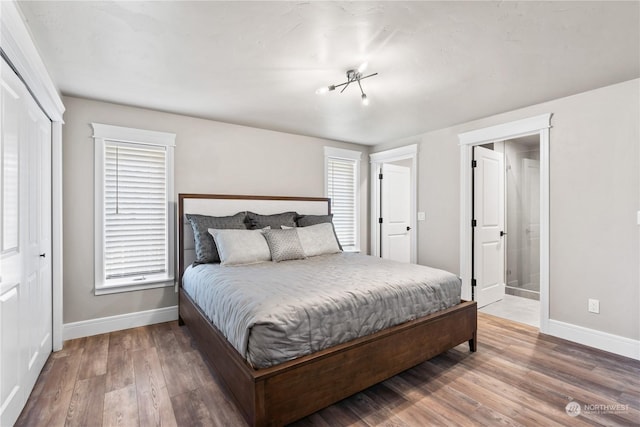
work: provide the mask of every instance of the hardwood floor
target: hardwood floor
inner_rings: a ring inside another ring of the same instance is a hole
[[[470,353],[467,345],[461,345],[433,359],[295,423],[294,426],[334,426],[529,425],[533,426],[592,425],[640,425],[640,362],[635,361],[540,334],[532,327],[478,313],[478,352]],[[64,342],[64,349],[51,355],[16,425],[25,426],[244,426],[244,421],[231,402],[221,390],[193,344],[187,329],[171,322]],[[580,404],[581,414],[571,418],[564,408],[572,401]]]

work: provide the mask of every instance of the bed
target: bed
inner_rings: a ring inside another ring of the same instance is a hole
[[[377,331],[364,331],[360,337],[351,337],[345,342],[326,342],[308,345],[299,353],[289,349],[279,350],[283,358],[274,361],[273,356],[251,351],[244,335],[235,336],[223,327],[215,327],[211,320],[221,309],[207,306],[222,298],[221,294],[205,297],[195,291],[198,277],[221,276],[222,283],[236,282],[251,283],[243,298],[260,289],[255,279],[280,283],[285,275],[302,274],[302,278],[323,277],[315,271],[328,271],[330,265],[345,273],[351,268],[375,269],[378,264],[371,264],[375,259],[363,255],[345,254],[324,255],[307,260],[257,264],[247,268],[237,269],[208,264],[190,267],[195,258],[193,233],[185,218],[187,214],[223,216],[249,210],[267,215],[288,210],[311,215],[330,214],[329,199],[313,198],[179,194],[179,220],[180,322],[188,327],[200,350],[216,373],[219,380],[249,424],[254,426],[283,425],[301,418],[431,358],[468,340],[471,352],[476,350],[476,304],[460,300],[450,284],[445,286],[443,279],[451,277],[434,270],[433,282],[443,281],[442,289],[440,301],[427,311],[414,313],[405,319],[390,320],[390,325],[378,325]],[[390,276],[399,281],[406,275],[408,281],[420,267],[405,265]],[[311,329],[312,318],[323,319],[322,299],[317,299],[313,306],[320,307],[317,313],[305,313],[300,319],[307,315],[310,319],[304,330]],[[377,286],[374,279],[370,283],[362,283],[362,291],[353,291],[356,300],[370,293],[370,286]],[[292,300],[306,297],[310,290],[290,291]],[[421,290],[407,290],[409,300],[416,299]],[[332,290],[328,285],[326,290],[308,298],[318,298]],[[265,303],[261,307],[270,310],[266,294],[261,297]],[[246,275],[229,279],[226,275],[233,273]],[[392,303],[386,303],[394,314],[396,310]],[[331,274],[327,273],[328,283],[333,281]],[[283,336],[296,336],[288,332],[282,332]],[[255,349],[271,347],[263,344]],[[311,284],[311,289],[318,288],[317,284]],[[364,321],[357,329],[369,323]],[[398,307],[407,305],[400,301]]]

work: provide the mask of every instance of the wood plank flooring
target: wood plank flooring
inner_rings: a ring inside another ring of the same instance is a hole
[[[295,423],[297,427],[312,426],[419,426],[522,425],[527,426],[640,425],[640,362],[635,361],[540,334],[532,327],[479,313],[478,353],[470,353],[467,345],[461,345],[433,359]],[[221,390],[193,343],[187,329],[171,322],[64,342],[64,349],[51,355],[16,426],[245,426],[244,421],[230,400]],[[571,418],[564,409],[571,400],[580,404],[581,414]]]

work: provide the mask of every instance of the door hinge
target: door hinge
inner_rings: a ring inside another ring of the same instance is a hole
[[[381,180],[383,179],[383,175],[381,172],[378,176],[378,179]]]
[[[472,168],[478,167],[477,166],[477,162],[476,160],[472,160]]]
[[[379,218],[378,221],[379,224],[382,224],[383,222],[383,218]]]
[[[472,287],[476,287],[477,286],[476,279],[472,279],[471,281],[471,285]]]
[[[477,222],[474,218],[472,221],[472,227],[476,227],[477,226]]]

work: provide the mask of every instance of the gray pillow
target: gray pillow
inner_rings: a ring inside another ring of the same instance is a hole
[[[323,223],[332,223],[333,214],[328,214],[326,215],[303,215],[298,217],[297,222],[298,227],[304,227],[318,224]]]
[[[264,236],[270,249],[272,261],[278,262],[287,260],[302,259],[306,258],[305,253],[303,249],[296,229],[284,229],[280,230],[276,229],[264,230]]]
[[[270,249],[263,235],[263,230],[208,229],[208,231],[213,237],[216,243],[219,253],[222,265],[231,265],[250,264],[269,261],[271,260]]]
[[[334,234],[340,250],[341,251],[343,250],[332,222],[333,214],[329,214],[325,215],[305,215],[297,217],[297,223],[298,227],[305,227],[315,225],[322,223],[331,223],[333,228]]]
[[[320,255],[337,253],[341,251],[340,249],[331,223],[322,223],[305,227],[298,227],[291,229],[297,231],[300,242],[306,257],[310,257]]]
[[[245,222],[246,212],[240,212],[232,216],[218,217],[194,214],[186,214],[187,219],[191,225],[193,230],[195,245],[196,258],[194,265],[206,263],[217,263],[221,261],[213,238],[208,232],[208,228],[219,229],[247,229]]]
[[[247,212],[247,219],[250,229],[262,229],[269,226],[273,229],[280,229],[282,225],[292,227],[296,227],[296,219],[299,215],[295,212],[286,212],[270,215],[262,215],[251,212]]]

